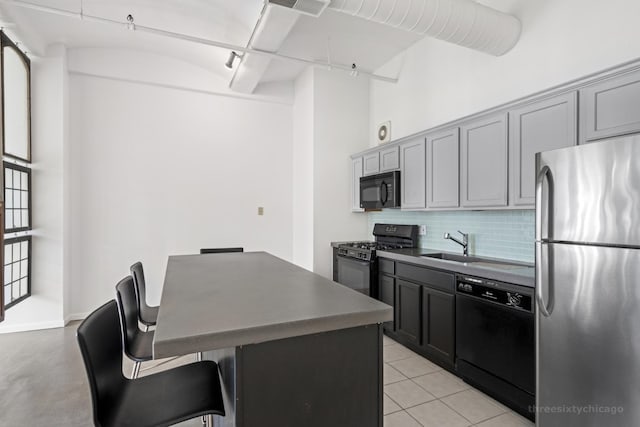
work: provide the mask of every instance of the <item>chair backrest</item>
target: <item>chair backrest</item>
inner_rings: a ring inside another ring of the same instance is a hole
[[[228,248],[204,248],[200,249],[200,254],[209,254],[224,253],[239,252],[243,252],[245,248],[241,247],[232,247]]]
[[[138,303],[136,298],[135,287],[132,276],[127,276],[120,281],[116,286],[116,296],[118,309],[120,317],[122,344],[125,354],[130,358],[134,358],[130,345],[135,340],[136,336],[141,333],[138,326],[139,310]]]
[[[143,266],[141,262],[137,262],[130,267],[131,275],[133,279],[135,287],[134,287],[137,297],[140,310],[142,310],[142,306],[145,305],[146,307],[146,282],[145,280]]]
[[[87,374],[91,392],[94,421],[94,425],[101,425],[100,420],[108,416],[107,413],[117,402],[127,381],[122,372],[122,350],[119,315],[116,301],[111,300],[90,314],[77,329],[77,337]]]

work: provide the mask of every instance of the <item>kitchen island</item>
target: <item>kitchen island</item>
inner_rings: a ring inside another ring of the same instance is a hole
[[[176,256],[169,257],[154,340],[154,358],[160,358],[202,352],[205,357],[219,362],[224,390],[227,415],[217,424],[226,427],[288,426],[299,427],[382,426],[382,332],[381,323],[392,319],[394,310],[389,306],[264,252]]]

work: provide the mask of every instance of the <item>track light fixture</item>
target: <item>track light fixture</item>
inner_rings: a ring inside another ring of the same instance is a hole
[[[358,72],[357,66],[354,62],[353,64],[352,62],[350,75],[353,77],[357,77],[359,74],[359,70]]]
[[[225,65],[226,68],[231,69],[233,68],[233,64],[236,58],[242,58],[242,55],[240,55],[234,51],[231,51]]]

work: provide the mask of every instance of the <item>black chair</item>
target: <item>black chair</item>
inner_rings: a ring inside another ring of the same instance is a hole
[[[212,361],[197,362],[133,380],[126,379],[122,373],[122,352],[118,309],[115,301],[111,300],[90,314],[77,329],[77,337],[88,377],[92,400],[94,425],[104,427],[118,426],[123,427],[167,426],[200,416],[207,416],[208,424],[212,425],[212,415],[225,415],[217,364]]]
[[[116,285],[116,295],[120,318],[122,342],[122,346],[127,357],[134,361],[134,365],[132,374],[132,378],[137,378],[139,373],[141,362],[153,360],[153,346],[154,331],[142,331],[138,326],[139,311],[134,282],[132,276],[127,276]]]
[[[242,247],[232,247],[228,248],[204,248],[200,249],[200,254],[216,254],[223,253],[240,252],[244,252],[244,248]]]
[[[159,306],[149,306],[146,302],[146,283],[144,275],[143,267],[141,262],[137,262],[129,268],[135,285],[135,290],[138,303],[139,321],[145,326],[145,330],[148,330],[149,326],[153,326],[157,323],[158,310]]]

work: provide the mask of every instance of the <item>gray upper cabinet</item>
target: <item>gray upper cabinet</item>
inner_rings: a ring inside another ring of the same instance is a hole
[[[507,113],[500,113],[472,122],[461,127],[461,202],[463,207],[490,207],[507,205],[507,189],[508,183],[507,166],[508,162],[507,129]]]
[[[425,208],[426,191],[425,190],[426,167],[425,144],[425,139],[421,137],[400,146],[401,189],[401,209],[416,209]]]
[[[364,176],[369,175],[376,174],[380,172],[380,152],[376,150],[376,152],[363,155],[364,169]]]
[[[444,132],[428,136],[426,140],[427,156],[427,169],[426,183],[427,189],[427,200],[426,204],[428,208],[450,208],[459,206],[459,128],[455,127]]]
[[[360,206],[360,179],[363,175],[363,158],[361,157],[351,158],[352,163],[351,166],[352,186],[351,191],[352,207],[352,211],[358,212],[362,212],[363,210]]]
[[[380,172],[392,171],[399,169],[399,146],[395,146],[390,148],[384,149],[380,151]]]
[[[640,70],[596,83],[581,90],[580,95],[581,103],[580,107],[581,135],[581,143],[619,135],[640,132]]]
[[[577,93],[573,92],[527,105],[509,112],[510,190],[510,204],[516,206],[533,206],[535,202],[535,153],[571,146],[577,144]]]

